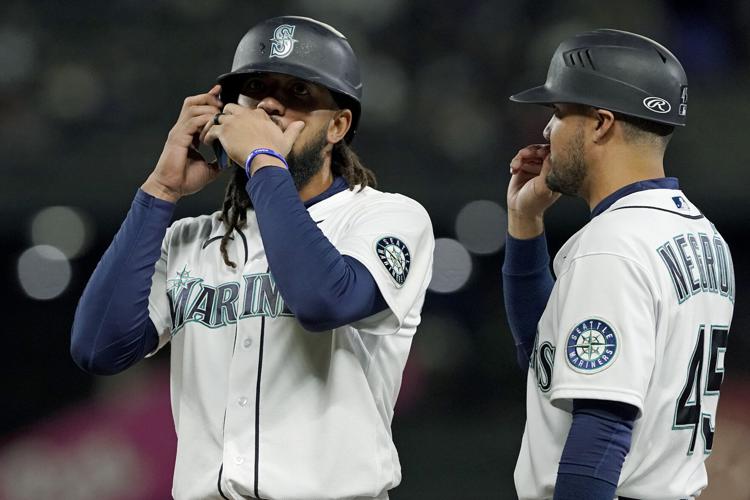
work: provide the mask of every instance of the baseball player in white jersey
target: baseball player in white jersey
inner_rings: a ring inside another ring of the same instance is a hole
[[[329,26],[309,18],[279,17],[255,25],[240,42],[232,68],[209,93],[187,98],[156,168],[137,195],[127,218],[88,284],[78,308],[73,329],[72,354],[79,366],[98,375],[120,371],[170,343],[172,407],[178,442],[173,491],[176,499],[383,499],[402,479],[390,426],[404,368],[431,274],[434,240],[429,217],[421,205],[407,197],[375,190],[373,173],[363,166],[349,146],[359,120],[362,87],[356,58],[344,36]],[[233,171],[221,212],[177,221],[167,229],[176,200],[200,189],[224,167]],[[195,148],[198,140],[214,146],[220,165],[206,163]]]
[[[680,189],[677,179],[664,177],[663,155],[674,127],[684,125],[687,111],[687,81],[680,62],[664,47],[645,37],[614,30],[595,30],[563,40],[553,56],[546,84],[512,96],[512,101],[550,105],[555,111],[543,134],[549,144],[524,147],[511,162],[512,177],[508,188],[509,234],[504,269],[504,296],[522,367],[527,365],[527,420],[514,477],[519,499],[634,499],[667,500],[694,498],[708,485],[704,461],[711,452],[735,294],[735,280],[729,247],[715,227]],[[550,274],[542,214],[562,193],[582,197],[591,208],[591,221],[562,246],[553,262],[555,281]]]

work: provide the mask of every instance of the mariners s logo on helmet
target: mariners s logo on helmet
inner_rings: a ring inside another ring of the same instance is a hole
[[[382,263],[394,280],[397,286],[400,287],[404,284],[409,272],[411,260],[411,256],[409,250],[404,242],[397,238],[392,236],[380,238],[376,244],[376,252]]]
[[[615,330],[604,320],[597,318],[592,318],[581,322],[574,327],[568,336],[566,347],[566,358],[570,367],[581,373],[596,373],[610,366],[618,352],[618,340]]]
[[[274,31],[272,40],[270,39],[272,43],[271,52],[269,57],[285,58],[291,54],[295,43],[298,41],[293,38],[293,36],[295,29],[294,25],[283,24],[278,26]]]

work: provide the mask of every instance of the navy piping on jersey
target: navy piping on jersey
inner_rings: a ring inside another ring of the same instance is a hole
[[[245,236],[241,231],[237,231],[244,245],[244,263],[247,264],[249,253],[247,240]],[[235,355],[237,343],[239,322],[235,322],[234,337],[232,355],[233,357]],[[222,461],[218,479],[218,489],[221,496],[226,499],[229,500],[224,494],[221,487],[221,480],[223,469],[223,463]],[[222,438],[225,431],[226,421],[226,408],[225,408],[222,426]],[[220,237],[210,239],[213,240],[222,237]],[[257,452],[256,454],[256,465],[257,463]],[[262,325],[262,335],[263,333],[263,323]],[[257,469],[256,471],[256,478],[257,476]],[[231,236],[230,239],[234,239]],[[262,349],[261,351],[261,357],[262,355]]]
[[[219,473],[218,476],[217,486],[220,496],[226,500],[230,500],[224,493],[221,486],[221,482],[223,470],[223,462],[220,467]]]
[[[237,231],[243,243],[244,249],[244,264],[247,264],[249,257],[249,251],[247,239],[245,235],[240,231]]]
[[[620,207],[613,209],[613,211],[625,209],[638,209],[636,208],[645,209],[649,209],[661,211],[665,212],[682,217],[694,220],[704,219],[704,214],[694,215],[685,214],[665,209],[659,207],[647,206],[646,205],[642,206],[638,206],[626,206]]]
[[[210,244],[215,241],[219,240],[223,238],[223,234],[218,236],[210,237],[204,243],[203,242],[202,249],[204,249]],[[232,240],[235,238],[231,235],[228,239]]]
[[[254,493],[256,498],[260,499],[259,490],[259,452],[260,414],[261,377],[262,373],[265,332],[265,316],[261,316],[261,327],[257,374],[255,420],[255,452],[254,463]]]
[[[654,189],[670,189],[674,190],[679,189],[679,182],[677,178],[671,177],[660,178],[640,181],[625,186],[619,189],[607,196],[597,204],[591,212],[591,219],[605,211],[613,204],[620,199],[626,196],[637,192]]]

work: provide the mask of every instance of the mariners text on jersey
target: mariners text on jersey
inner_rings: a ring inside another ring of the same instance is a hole
[[[733,304],[735,297],[735,280],[730,253],[721,237],[717,233],[712,237],[703,233],[683,233],[675,236],[658,247],[657,251],[669,273],[680,305],[691,296],[703,292],[717,293],[728,298]]]
[[[172,336],[178,333],[186,322],[196,321],[212,329],[234,323],[239,319],[261,316],[275,317],[282,316],[293,316],[280,294],[270,273],[260,273],[244,275],[244,294],[240,304],[241,285],[236,282],[223,283],[217,286],[212,286],[204,282],[202,278],[190,277],[190,271],[184,267],[175,280],[170,280],[170,287],[167,292],[172,323]]]

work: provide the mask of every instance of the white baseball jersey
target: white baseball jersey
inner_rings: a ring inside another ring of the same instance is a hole
[[[416,202],[402,195],[382,193],[371,188],[342,191],[309,207],[309,214],[339,252],[357,259],[370,271],[389,309],[355,323],[321,333],[306,332],[286,306],[269,270],[254,211],[248,211],[247,228],[234,234],[227,251],[237,269],[226,266],[220,253],[220,240],[225,231],[218,214],[178,220],[168,230],[153,280],[150,298],[150,316],[160,333],[159,348],[171,341],[171,375],[172,409],[178,442],[173,491],[176,500],[229,498],[302,499],[387,498],[387,491],[400,483],[400,465],[390,426],[404,368],[431,275],[434,240],[429,214]]]
[[[560,458],[571,424],[572,399],[612,400],[627,403],[640,409],[632,435],[632,444],[621,471],[617,495],[650,500],[673,500],[697,496],[708,482],[703,461],[711,451],[719,392],[724,372],[723,363],[735,295],[734,273],[729,248],[714,226],[676,189],[651,189],[624,196],[578,231],[560,250],[554,260],[556,282],[539,324],[527,385],[527,421],[515,474],[516,488],[520,499],[543,499],[552,498]]]

